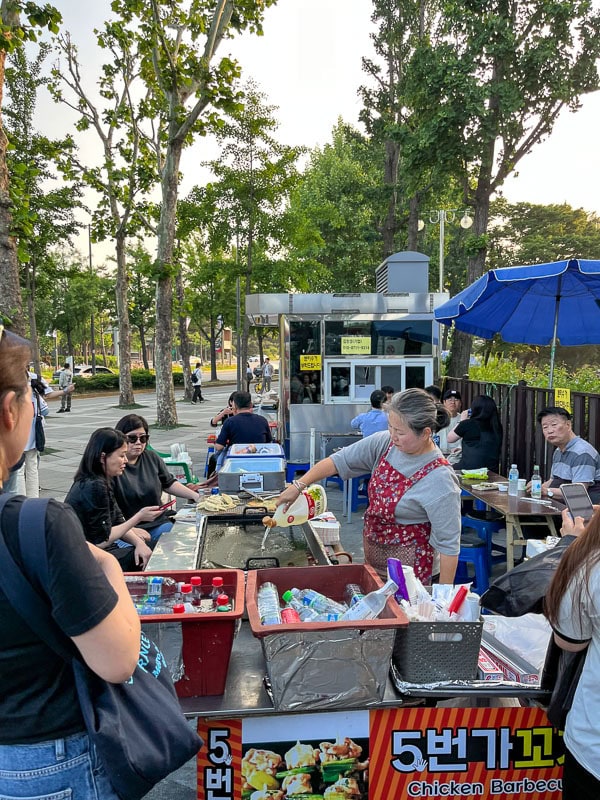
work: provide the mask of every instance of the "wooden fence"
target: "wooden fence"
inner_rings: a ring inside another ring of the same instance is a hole
[[[443,390],[456,389],[461,393],[463,409],[468,408],[474,397],[481,394],[493,397],[499,409],[503,430],[503,439],[500,462],[500,472],[506,476],[512,462],[517,464],[520,476],[530,479],[534,464],[539,464],[543,481],[549,477],[553,448],[546,443],[536,416],[543,407],[555,405],[553,390],[531,387],[524,384],[510,385],[471,381],[466,379],[444,378]],[[571,392],[571,406],[574,432],[600,451],[600,394],[590,394]]]

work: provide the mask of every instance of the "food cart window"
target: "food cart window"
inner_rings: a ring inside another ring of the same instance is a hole
[[[376,353],[373,337],[373,323],[368,320],[325,320],[325,356],[370,355]]]
[[[428,320],[403,319],[405,320],[379,321],[373,322],[374,336],[376,344],[373,353],[386,356],[395,355],[415,356],[432,355],[433,351],[433,337],[432,322]]]
[[[406,388],[424,388],[428,385],[427,380],[428,380],[427,375],[428,369],[424,366],[408,366],[407,364],[405,374]]]
[[[290,321],[290,400],[292,404],[321,402],[321,330],[319,321]]]
[[[350,392],[351,373],[351,369],[350,365],[345,365],[341,366],[332,366],[330,372],[330,378],[329,393],[332,398],[339,397],[348,397]]]

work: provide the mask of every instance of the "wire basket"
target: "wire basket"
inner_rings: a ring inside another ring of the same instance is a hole
[[[421,684],[439,681],[472,680],[477,677],[477,665],[482,636],[483,622],[415,622],[411,621],[407,627],[397,629],[393,653],[393,659],[404,681]]]

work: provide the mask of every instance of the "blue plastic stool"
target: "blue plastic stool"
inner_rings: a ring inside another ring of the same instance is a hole
[[[466,583],[471,580],[468,573],[467,564],[473,564],[475,573],[475,583],[473,588],[481,595],[489,588],[489,572],[486,542],[475,535],[461,537],[461,544],[456,574],[455,579],[455,583]]]
[[[474,529],[479,537],[486,543],[488,560],[488,570],[491,571],[492,563],[498,563],[505,559],[507,555],[492,556],[493,543],[492,538],[494,533],[499,531],[506,524],[498,520],[492,520],[482,519],[465,514],[462,518],[462,527]]]
[[[310,462],[298,462],[292,463],[288,462],[286,466],[286,483],[290,483],[296,478],[296,474],[300,472],[304,473],[308,471],[310,467]]]
[[[370,472],[359,476],[352,479],[351,500],[351,511],[354,512],[358,510],[359,506],[369,506],[368,490],[368,486],[371,476]]]
[[[325,479],[325,488],[330,481],[337,485],[339,489],[343,491],[344,487],[344,481],[337,475],[333,475],[335,476],[330,476]]]

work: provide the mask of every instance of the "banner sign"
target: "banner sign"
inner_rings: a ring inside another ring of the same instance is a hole
[[[313,354],[309,354],[307,355],[300,355],[300,371],[321,371],[321,355]]]
[[[570,413],[572,413],[571,400],[571,396],[570,389],[564,388],[555,388],[554,391],[555,405],[562,408],[566,409]]]
[[[411,707],[308,714],[276,715],[238,720],[200,719],[198,729],[205,743],[198,757],[198,800],[249,800],[253,797],[325,797],[332,793],[358,799],[476,797],[521,800],[558,800],[562,795],[563,738],[553,728],[542,709],[514,707],[488,708],[435,708]]]

